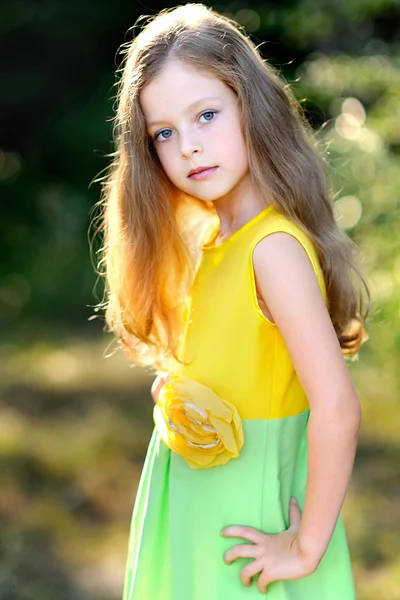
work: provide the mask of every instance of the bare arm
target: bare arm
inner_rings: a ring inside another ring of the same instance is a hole
[[[304,249],[294,237],[284,232],[276,232],[260,241],[253,252],[254,269],[259,290],[271,313],[292,359],[297,375],[310,403],[310,417],[308,423],[308,468],[307,489],[299,537],[301,550],[316,566],[321,559],[332,536],[348,487],[353,466],[361,420],[361,407],[312,266]]]

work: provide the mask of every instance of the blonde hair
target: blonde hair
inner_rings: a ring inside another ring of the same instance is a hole
[[[215,210],[212,205],[187,196],[175,187],[165,174],[146,129],[146,125],[138,96],[144,86],[158,74],[171,57],[216,76],[237,94],[248,152],[250,175],[265,197],[270,199],[278,211],[296,222],[310,237],[315,245],[326,282],[329,311],[343,354],[355,354],[367,337],[363,326],[370,309],[370,294],[366,283],[356,264],[354,256],[357,247],[338,225],[334,217],[332,192],[325,170],[325,161],[315,142],[313,133],[292,93],[274,68],[263,60],[255,46],[236,23],[201,4],[188,4],[172,9],[166,9],[150,20],[137,37],[128,44],[117,99],[117,108],[113,132],[115,143],[114,159],[106,175],[99,204],[103,207],[99,230],[104,232],[104,243],[98,266],[104,265],[105,291],[106,321],[133,362],[165,370],[171,359],[179,360],[177,350],[184,320],[186,298],[195,273],[200,248],[215,224]],[[367,291],[368,303],[364,306],[363,297],[352,278],[353,270]]]

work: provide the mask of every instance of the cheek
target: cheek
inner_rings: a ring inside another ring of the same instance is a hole
[[[176,165],[176,161],[174,158],[174,152],[172,148],[166,148],[172,144],[166,142],[165,145],[160,145],[157,149],[157,154],[162,166],[168,175],[172,175],[177,170]]]
[[[246,143],[240,131],[235,130],[230,132],[225,132],[225,134],[220,136],[218,144],[223,155],[230,159],[235,165],[246,164],[248,161]]]
[[[247,160],[247,150],[245,141],[240,124],[234,117],[233,119],[222,120],[219,122],[213,133],[213,137],[216,145],[223,154],[232,158],[236,157],[238,161]]]
[[[170,181],[175,184],[180,190],[183,184],[182,181],[182,168],[181,161],[179,153],[175,147],[173,147],[173,142],[160,146],[157,150],[157,154],[164,171]]]

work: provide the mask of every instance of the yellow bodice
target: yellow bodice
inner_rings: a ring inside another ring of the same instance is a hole
[[[313,243],[307,234],[292,220],[282,215],[272,206],[268,206],[225,241],[216,246],[203,246],[201,259],[188,301],[187,321],[181,345],[180,357],[190,364],[182,365],[176,363],[173,372],[182,374],[212,388],[218,395],[232,403],[237,409],[242,419],[277,419],[296,415],[309,408],[308,400],[296,374],[292,361],[277,326],[264,315],[258,304],[252,259],[253,250],[261,239],[274,232],[285,232],[296,238],[306,251],[314,270],[324,299],[327,304],[326,289],[323,274]]]

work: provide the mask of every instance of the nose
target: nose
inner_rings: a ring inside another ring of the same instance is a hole
[[[202,152],[202,146],[200,141],[198,137],[193,131],[192,133],[180,134],[180,149],[182,158],[190,158],[194,153],[198,154]]]

